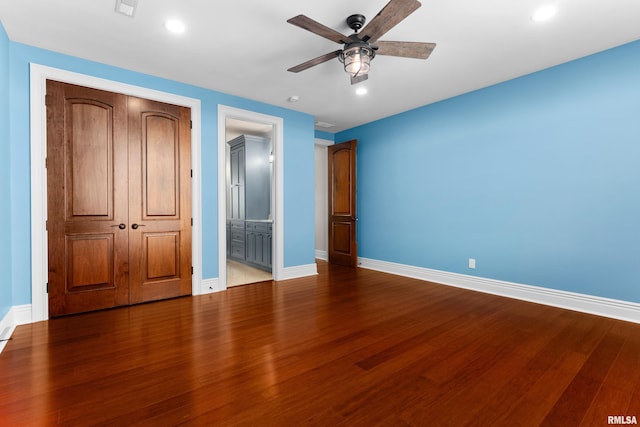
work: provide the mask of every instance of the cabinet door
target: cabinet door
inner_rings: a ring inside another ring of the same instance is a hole
[[[262,233],[256,233],[255,236],[255,257],[254,262],[260,265],[264,265],[264,261],[263,260],[264,256],[263,249],[264,234]]]
[[[271,254],[272,242],[272,237],[271,233],[264,233],[262,241],[262,260],[261,264],[266,267],[271,268],[272,264],[271,258],[272,258]]]
[[[231,226],[230,221],[226,221],[226,250],[227,256],[230,256],[231,252]]]
[[[246,261],[256,263],[256,233],[252,232],[246,232]]]
[[[269,162],[269,150],[268,143],[262,138],[256,138],[245,135],[245,191],[245,218],[250,220],[253,219],[263,220],[268,218],[270,212],[271,182],[270,172],[271,166]]]
[[[237,146],[232,149],[230,153],[230,173],[231,177],[230,188],[231,205],[230,210],[230,219],[245,219],[245,150],[244,146]]]

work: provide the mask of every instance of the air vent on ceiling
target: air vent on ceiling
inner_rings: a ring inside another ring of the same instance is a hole
[[[335,126],[336,125],[325,122],[320,121],[316,121],[315,124],[316,127],[323,128],[330,128]]]
[[[123,14],[130,17],[133,17],[135,13],[138,1],[139,0],[116,0],[116,12]]]

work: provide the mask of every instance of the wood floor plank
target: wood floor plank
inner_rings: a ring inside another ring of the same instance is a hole
[[[0,425],[23,426],[120,426],[211,426],[374,426],[475,425],[481,426],[606,425],[605,415],[640,415],[640,325],[430,283],[368,270],[333,266],[319,262],[319,276],[236,287],[223,292],[53,319],[18,327],[0,357]]]
[[[640,367],[640,337],[629,329],[631,324],[621,322],[613,326],[611,334],[624,341],[616,359],[612,364],[581,424],[583,426],[595,426],[602,425],[608,420],[608,416],[621,415],[638,415],[639,404],[632,402],[635,389],[640,382],[640,369],[629,369],[630,365]]]
[[[549,425],[580,425],[586,413],[590,407],[606,376],[614,360],[616,359],[622,345],[622,340],[614,336],[606,335],[573,379],[545,419],[543,423]]]

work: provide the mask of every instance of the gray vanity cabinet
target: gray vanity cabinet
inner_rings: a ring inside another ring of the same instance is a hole
[[[229,166],[230,182],[228,217],[228,242],[227,251],[230,258],[271,272],[272,261],[272,224],[270,220],[271,182],[270,145],[266,138],[244,135],[229,141],[230,162]]]
[[[230,220],[230,236],[229,251],[228,255],[233,259],[240,261],[245,261],[245,255],[246,249],[245,220]]]
[[[272,223],[265,221],[246,221],[246,262],[256,267],[270,271],[272,267]]]

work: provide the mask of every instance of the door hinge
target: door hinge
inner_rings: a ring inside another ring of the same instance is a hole
[[[193,178],[193,171],[191,168],[190,173],[190,177]]]
[[[191,218],[191,226],[193,226],[193,218]]]
[[[192,265],[191,270],[191,275],[195,274],[194,273],[194,269]]]
[[[193,127],[193,123],[190,119],[190,129],[194,128]]]
[[[46,286],[46,293],[50,292],[49,291],[49,284],[47,281]]]

